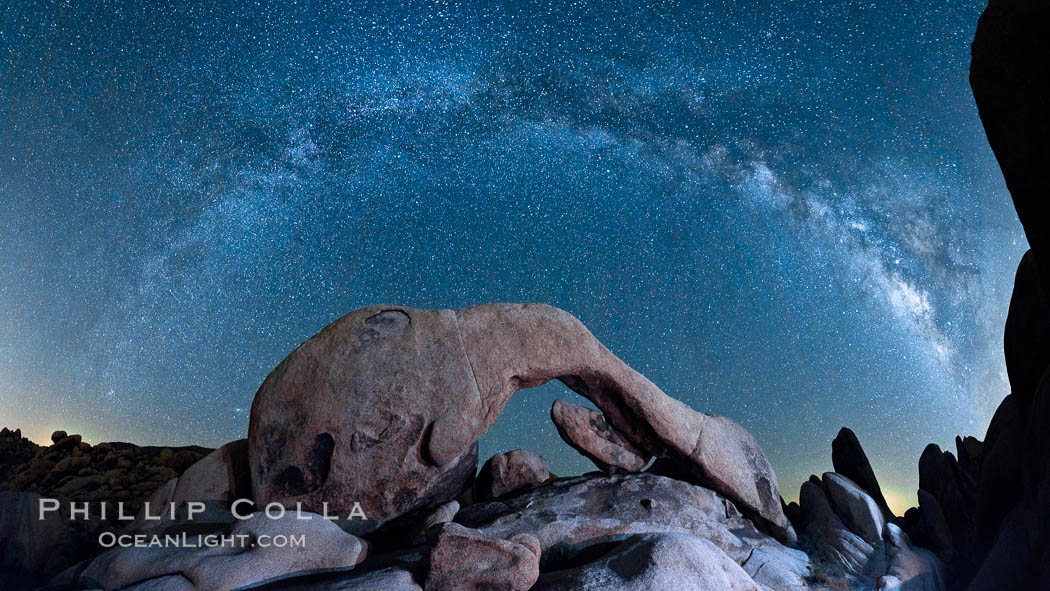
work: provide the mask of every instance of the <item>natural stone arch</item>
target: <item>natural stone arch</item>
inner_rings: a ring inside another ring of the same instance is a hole
[[[671,460],[686,476],[724,493],[761,526],[784,539],[791,538],[770,464],[751,435],[730,419],[699,413],[665,393],[610,352],[575,317],[559,309],[539,304],[496,304],[458,310],[426,310],[389,306],[366,307],[344,316],[301,345],[267,377],[253,401],[249,434],[253,489],[257,502],[302,503],[305,509],[319,511],[326,501],[332,513],[360,503],[371,520],[364,524],[350,524],[353,531],[366,531],[405,513],[445,501],[464,489],[476,468],[476,441],[491,426],[513,392],[557,379],[592,401],[615,431],[641,451]]]

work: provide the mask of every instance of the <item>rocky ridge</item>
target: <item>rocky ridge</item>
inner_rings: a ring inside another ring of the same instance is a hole
[[[173,447],[139,446],[121,442],[101,443],[93,446],[83,441],[80,435],[57,431],[51,435],[51,446],[40,446],[23,437],[20,430],[13,431],[3,428],[0,432],[0,491],[20,491],[33,492],[47,498],[89,503],[122,501],[131,515],[139,510],[142,502],[164,483],[180,474],[213,450],[199,446]]]
[[[4,428],[0,431],[0,557],[0,589],[45,582],[62,568],[98,551],[97,537],[101,532],[118,532],[125,526],[119,519],[118,502],[129,517],[139,513],[144,502],[167,483],[192,467],[212,450],[201,447],[142,447],[127,443],[101,443],[93,446],[83,441],[80,435],[57,431],[51,435],[51,446],[40,446],[23,437],[21,431]],[[60,511],[43,520],[37,518],[38,500],[42,498],[59,500]],[[70,516],[70,503],[88,507],[87,518]],[[104,519],[101,508],[104,503],[107,508]]]

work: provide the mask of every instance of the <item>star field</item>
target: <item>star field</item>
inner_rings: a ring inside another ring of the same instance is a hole
[[[492,301],[539,301],[575,313],[613,351],[664,389],[699,410],[727,415],[754,432],[773,462],[787,498],[810,473],[830,470],[830,441],[843,424],[857,431],[893,504],[914,503],[917,458],[928,441],[950,446],[955,433],[983,435],[992,411],[1008,390],[1002,359],[1002,328],[1017,260],[1026,247],[967,86],[970,43],[982,2],[455,3],[451,2],[93,3],[26,1],[0,8],[0,420],[40,440],[59,427],[95,440],[216,445],[245,436],[251,399],[265,375],[301,341],[351,309],[376,303],[455,308]],[[558,383],[518,393],[482,443],[482,456],[521,446],[541,452],[560,475],[591,469],[585,460],[560,441],[547,415],[555,397],[578,398]]]

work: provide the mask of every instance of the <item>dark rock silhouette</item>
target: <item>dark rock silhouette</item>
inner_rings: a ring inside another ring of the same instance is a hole
[[[979,21],[972,48],[970,82],[984,129],[1001,169],[1030,246],[1018,267],[1006,327],[1004,350],[1012,393],[1000,403],[982,443],[972,438],[956,439],[958,458],[931,445],[920,459],[920,509],[904,517],[914,539],[927,541],[948,562],[949,588],[968,591],[1050,589],[1050,356],[1050,205],[1044,176],[1050,161],[1050,76],[1050,3],[1031,0],[991,0]]]
[[[1050,114],[1047,110],[1047,67],[1050,54],[1050,37],[1047,33],[1048,4],[1039,0],[991,0],[979,21],[972,47],[970,82],[980,117],[990,145],[997,159],[1035,259],[1041,285],[1045,287],[1050,276],[1050,218],[1044,174],[1050,158],[1047,138],[1050,133]],[[1045,318],[1029,317],[1029,322],[1044,322]]]
[[[39,447],[28,439],[23,437],[20,428],[12,431],[5,427],[0,432],[0,483],[10,483],[14,471],[31,460],[37,453]]]
[[[832,442],[832,462],[836,472],[850,479],[873,498],[887,520],[892,520],[894,516],[886,501],[867,457],[861,445],[854,432],[844,426]]]
[[[1017,395],[1019,406],[1026,408],[1031,405],[1033,395],[1044,370],[1050,361],[1050,296],[1046,275],[1041,274],[1034,250],[1028,250],[1022,258],[1018,266],[1005,329],[1004,348],[1008,375],[1012,391]]]

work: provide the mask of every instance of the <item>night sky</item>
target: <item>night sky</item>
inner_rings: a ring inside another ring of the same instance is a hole
[[[983,435],[994,407],[1008,392],[1002,357],[1002,329],[1016,263],[1026,246],[967,86],[969,49],[982,1],[731,2],[447,3],[230,2],[199,8],[183,2],[7,2],[0,10],[0,422],[43,442],[54,428],[82,433],[88,441],[217,445],[246,435],[251,399],[265,375],[298,344],[344,313],[375,303],[454,308],[495,301],[541,301],[572,311],[613,351],[664,389],[699,410],[727,415],[753,431],[773,462],[787,498],[809,474],[830,470],[830,441],[843,424],[857,431],[894,506],[914,504],[918,457],[926,443],[952,444],[955,433]],[[541,452],[560,476],[593,468],[559,439],[547,415],[555,397],[583,400],[556,383],[517,394],[482,443],[482,456],[522,446]]]

